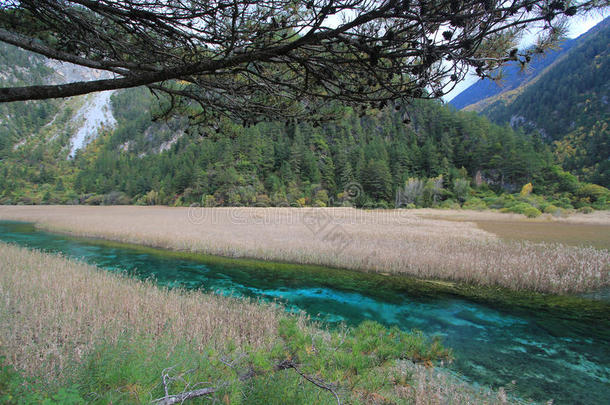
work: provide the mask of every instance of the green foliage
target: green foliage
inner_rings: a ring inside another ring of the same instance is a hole
[[[111,193],[124,193],[118,203],[159,204],[178,205],[202,204],[205,198],[213,206],[242,205],[300,205],[335,206],[344,205],[392,207],[397,191],[409,177],[421,179],[428,188],[418,201],[407,202],[422,206],[437,205],[452,195],[462,203],[469,197],[468,177],[480,170],[497,191],[535,176],[539,163],[523,163],[524,158],[544,163],[547,157],[544,147],[528,136],[505,127],[498,127],[471,113],[454,112],[434,102],[415,101],[410,108],[413,124],[404,125],[399,114],[389,108],[361,117],[348,108],[344,108],[344,119],[318,127],[305,123],[260,123],[254,127],[244,128],[228,122],[218,122],[218,133],[210,134],[206,128],[189,127],[185,118],[173,118],[164,123],[151,123],[152,99],[144,90],[119,91],[112,96],[113,111],[118,125],[112,132],[104,134],[77,155],[73,162],[55,158],[41,149],[35,154],[28,152],[28,162],[15,156],[0,163],[0,169],[7,168],[14,184],[3,186],[4,202],[43,203],[50,201],[67,202],[77,194],[80,201],[92,204],[112,203]],[[354,198],[344,191],[356,183],[362,192]],[[442,187],[435,186],[427,180],[443,175]],[[50,190],[40,191],[40,185],[51,184]]]
[[[464,210],[465,209],[474,210],[483,210],[488,208],[484,201],[476,197],[473,197],[465,202],[463,205]]]
[[[514,204],[501,209],[501,212],[508,212],[513,213],[522,214],[530,218],[535,218],[541,215],[543,213],[539,209],[526,202],[517,202]]]
[[[272,344],[269,350],[250,350],[229,345],[221,353],[210,346],[197,349],[187,341],[178,345],[166,343],[163,338],[123,335],[115,343],[100,343],[73,372],[74,385],[69,381],[64,381],[55,389],[34,384],[24,385],[26,381],[7,364],[0,368],[0,401],[9,404],[33,403],[52,404],[70,404],[145,403],[165,395],[160,376],[165,373],[172,379],[168,386],[170,394],[207,386],[219,388],[207,398],[221,403],[244,404],[330,403],[335,401],[333,395],[306,381],[299,373],[333,385],[348,403],[362,403],[357,393],[363,390],[393,395],[394,378],[389,379],[394,361],[404,359],[426,363],[451,358],[451,352],[441,346],[439,339],[429,339],[419,332],[406,333],[395,327],[389,328],[368,320],[354,329],[342,328],[331,331],[323,331],[302,326],[295,318],[286,318],[280,322],[277,341]],[[408,384],[409,375],[402,375],[402,384]]]
[[[84,405],[86,402],[80,394],[78,387],[75,385],[68,385],[56,388],[44,386],[41,381],[35,381],[25,378],[10,365],[7,362],[4,356],[0,356],[0,403],[8,405],[23,405],[35,404],[48,405]]]
[[[536,208],[532,206],[531,206],[524,209],[523,212],[524,215],[529,218],[535,218],[541,215],[541,212]]]
[[[369,161],[364,168],[361,176],[362,180],[362,184],[365,192],[374,199],[379,200],[390,200],[392,196],[391,174],[388,166],[387,161],[377,160],[369,160]]]
[[[450,199],[447,199],[440,204],[439,208],[446,209],[460,209],[461,207],[459,203],[454,200]]]
[[[543,212],[546,213],[554,215],[559,212],[560,213],[561,208],[558,207],[552,204],[548,204],[550,205],[546,205],[543,209]]]
[[[590,184],[586,183],[581,185],[576,190],[575,194],[579,197],[587,199],[592,202],[605,201],[610,200],[610,190],[604,187],[594,184]]]
[[[592,207],[588,206],[584,206],[578,209],[578,211],[579,213],[588,214],[592,213],[594,211]]]
[[[520,193],[521,196],[527,196],[531,194],[533,190],[533,188],[532,183],[528,183],[524,185],[521,190]]]
[[[525,202],[518,202],[502,209],[501,208],[501,212],[507,212],[521,214],[525,214],[526,210],[533,207],[529,204]]]
[[[354,329],[328,332],[328,335],[312,335],[297,327],[296,322],[292,320],[286,320],[280,324],[279,333],[286,343],[286,347],[291,358],[303,364],[301,371],[320,376],[327,381],[337,382],[351,392],[356,392],[364,383],[372,392],[380,392],[389,382],[382,379],[372,378],[376,368],[386,366],[399,359],[409,359],[416,362],[427,362],[451,358],[451,353],[440,344],[440,340],[427,338],[420,332],[415,331],[408,333],[400,330],[396,327],[387,328],[373,321],[365,321]]]
[[[20,141],[25,134],[33,134],[40,130],[58,112],[58,101],[54,101],[1,103],[0,108],[0,161],[12,155],[14,143]],[[2,72],[2,85],[7,86],[22,86],[43,84],[45,80],[54,71],[45,65],[44,58],[35,54],[25,52],[17,47],[0,42],[0,72]]]
[[[470,188],[470,182],[463,178],[457,178],[454,180],[453,187],[454,193],[456,197],[459,201],[463,203],[468,199]]]
[[[431,101],[415,101],[408,107],[413,122],[406,126],[392,107],[361,116],[349,108],[335,107],[343,112],[343,118],[336,122],[314,125],[307,122],[265,122],[246,128],[227,121],[212,123],[218,130],[190,125],[187,117],[173,117],[166,121],[152,122],[156,101],[144,88],[115,92],[111,100],[117,127],[102,134],[72,160],[65,160],[68,136],[61,125],[47,125],[52,118],[54,123],[68,121],[72,115],[68,109],[40,114],[40,120],[19,126],[17,132],[1,139],[5,158],[0,157],[0,204],[109,204],[239,206],[351,206],[373,208],[391,208],[397,200],[401,206],[436,207],[455,207],[451,199],[472,209],[507,208],[507,202],[497,200],[497,194],[516,193],[524,182],[531,182],[536,193],[558,201],[555,205],[566,208],[590,206],[596,209],[606,209],[610,200],[606,194],[582,186],[577,178],[556,165],[550,149],[535,136],[496,125],[473,113],[457,112]],[[23,140],[23,133],[38,133],[38,140],[13,150],[16,141]],[[18,52],[14,58],[17,62],[24,56]],[[468,201],[474,196],[482,200]],[[44,69],[37,75],[48,74]]]

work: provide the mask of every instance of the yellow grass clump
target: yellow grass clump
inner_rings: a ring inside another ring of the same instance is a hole
[[[0,207],[0,219],[31,221],[48,230],[170,249],[233,257],[242,257],[309,264],[466,282],[545,292],[562,293],[592,290],[610,285],[610,252],[606,250],[552,243],[537,243],[518,241],[504,241],[494,234],[480,229],[473,221],[429,218],[430,212],[403,210],[380,210],[368,211],[345,208],[185,208],[123,206],[113,207],[56,206],[52,207]],[[478,214],[470,213],[467,219],[474,218]],[[490,213],[493,217],[506,214]]]

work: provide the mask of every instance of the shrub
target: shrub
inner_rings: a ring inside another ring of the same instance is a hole
[[[212,195],[206,195],[203,200],[203,205],[206,207],[212,207],[216,206],[216,200],[214,196]]]
[[[505,213],[509,213],[525,214],[525,211],[529,208],[535,208],[530,205],[530,204],[523,202],[519,202],[517,203],[512,205],[504,208],[500,211]]]
[[[375,203],[375,208],[384,209],[388,209],[389,207],[386,201],[380,200]]]
[[[588,206],[582,206],[582,207],[578,209],[578,211],[579,213],[588,214],[592,213],[595,210],[592,207]]]
[[[328,206],[330,199],[327,190],[323,189],[322,189],[316,191],[314,196],[313,198],[315,206],[324,207]]]
[[[104,197],[105,196],[99,195],[95,195],[88,197],[84,202],[85,204],[90,205],[102,205]]]
[[[591,202],[595,202],[605,197],[607,200],[610,193],[610,191],[605,187],[594,184],[584,184],[577,189],[576,194],[577,195],[582,198],[588,198]]]
[[[508,207],[513,205],[517,202],[514,196],[510,194],[503,194],[498,197],[486,197],[485,200],[490,208],[499,209]]]
[[[570,209],[574,208],[571,202],[569,196],[571,195],[564,195],[566,194],[562,195],[558,198],[550,202],[554,205],[558,207],[566,209]]]
[[[158,192],[154,190],[150,190],[142,199],[144,204],[149,205],[156,205],[160,203],[159,194]]]
[[[409,178],[405,183],[404,188],[399,190],[399,203],[407,205],[419,203],[423,195],[424,186],[424,182],[416,178]]]
[[[483,210],[487,208],[486,204],[480,199],[475,197],[466,201],[463,206],[464,209],[477,210]]]
[[[128,196],[121,192],[117,191],[113,191],[103,196],[103,204],[106,205],[127,205],[131,203],[131,199]]]
[[[610,201],[607,201],[605,197],[604,197],[593,203],[591,205],[594,209],[601,210],[609,210],[610,208]]]
[[[256,202],[255,206],[260,207],[269,207],[271,204],[271,199],[265,194],[258,194],[256,197]]]
[[[558,211],[560,211],[562,210],[558,207],[552,204],[548,204],[550,205],[546,205],[543,209],[543,212],[549,214],[554,214]]]
[[[470,191],[470,183],[467,179],[459,178],[454,180],[453,185],[453,190],[456,197],[459,201],[464,202],[466,201],[469,195]]]
[[[523,211],[523,214],[529,218],[535,218],[541,215],[541,212],[536,208],[532,206],[530,206]]]
[[[522,188],[520,194],[522,196],[527,196],[531,194],[533,190],[533,187],[532,183],[526,183]]]
[[[445,209],[460,209],[461,207],[459,203],[458,203],[452,199],[449,199],[444,201],[440,204],[440,208]]]

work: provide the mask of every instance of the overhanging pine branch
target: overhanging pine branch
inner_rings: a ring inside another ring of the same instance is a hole
[[[56,85],[46,85],[4,88],[0,88],[0,102],[8,102],[30,100],[38,100],[76,96],[94,92],[129,88],[156,83],[162,81],[174,79],[193,74],[202,74],[215,71],[216,69],[229,68],[253,60],[267,60],[278,55],[284,54],[295,47],[295,43],[253,53],[237,55],[224,60],[210,61],[190,65],[179,68],[165,70],[157,72],[141,72],[129,77],[91,81],[87,81]]]
[[[10,32],[0,28],[0,41],[16,46],[29,51],[37,53],[52,59],[75,64],[86,67],[97,69],[106,70],[121,74],[128,73],[123,69],[157,70],[154,67],[113,61],[97,61],[90,59],[84,58],[48,47],[41,42],[32,38],[19,34]]]
[[[145,74],[140,76],[125,78],[99,80],[56,85],[48,85],[4,88],[0,88],[0,102],[8,102],[30,100],[38,100],[76,96],[100,91],[130,88],[147,84],[166,79],[163,74]],[[158,75],[160,79],[155,80]]]
[[[310,106],[334,100],[362,109],[382,107],[399,99],[443,97],[472,68],[480,78],[492,77],[498,67],[511,60],[526,65],[534,51],[515,49],[519,33],[538,22],[544,25],[537,52],[558,41],[564,31],[564,19],[592,8],[603,8],[608,3],[594,0],[492,0],[429,0],[407,1],[322,0],[289,2],[266,0],[257,1],[255,8],[250,0],[191,0],[188,7],[160,0],[141,2],[129,0],[97,1],[85,0],[11,0],[0,3],[0,40],[54,59],[113,72],[118,76],[112,79],[47,86],[37,86],[0,89],[0,102],[66,97],[93,92],[146,85],[162,87],[166,92],[186,101],[175,103],[195,114],[205,111],[210,119],[229,114],[238,119],[255,120],[275,117],[277,111],[288,110],[298,115]],[[347,15],[339,24],[328,24],[329,17]],[[200,104],[200,111],[193,107],[193,99]]]

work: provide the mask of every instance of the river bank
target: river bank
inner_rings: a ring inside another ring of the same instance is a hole
[[[308,403],[314,399],[320,403],[337,403],[332,394],[306,382],[290,370],[275,370],[273,364],[289,353],[295,362],[299,359],[299,372],[313,373],[320,381],[326,377],[343,399],[360,404],[382,399],[402,403],[461,403],[466,402],[509,403],[503,390],[496,392],[470,386],[440,369],[423,365],[447,357],[445,350],[420,335],[404,334],[395,330],[392,336],[400,336],[400,345],[377,339],[389,331],[373,324],[332,332],[322,329],[301,315],[289,315],[275,305],[180,289],[160,288],[149,281],[142,281],[108,272],[67,258],[0,243],[0,355],[4,356],[0,397],[6,403],[49,400],[62,402],[119,403],[147,402],[164,395],[160,381],[163,373],[178,378],[169,388],[172,393],[178,393],[196,388],[198,382],[206,381],[205,387],[218,388],[206,397],[229,403]],[[240,380],[239,374],[250,369],[256,372],[252,378]],[[360,373],[357,377],[350,372],[352,368]],[[341,362],[334,357],[341,353]]]
[[[43,229],[75,235],[181,251],[237,258],[251,258],[269,261],[317,265],[379,273],[402,274],[424,279],[433,279],[538,292],[565,293],[592,291],[610,286],[610,254],[608,249],[568,245],[560,243],[536,243],[529,241],[511,241],[479,228],[471,219],[474,213],[468,212],[467,220],[456,221],[454,217],[431,219],[429,215],[447,215],[441,211],[381,210],[367,211],[344,208],[303,208],[183,208],[122,206],[112,207],[56,206],[25,207],[1,206],[0,219],[34,222]],[[606,227],[603,221],[590,226]]]

